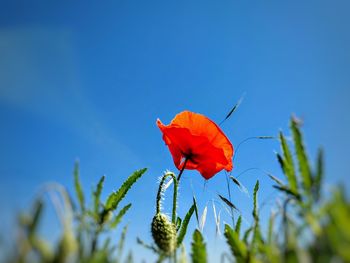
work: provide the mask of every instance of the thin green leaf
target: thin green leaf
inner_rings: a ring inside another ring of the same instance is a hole
[[[318,200],[320,196],[321,185],[323,178],[324,171],[323,156],[323,150],[321,149],[319,149],[317,157],[317,163],[316,172],[313,180],[314,188],[314,192],[316,200]]]
[[[297,185],[297,180],[294,167],[294,164],[291,152],[284,136],[281,131],[279,135],[284,158],[279,159],[279,163],[283,162],[282,168],[288,180],[289,185],[290,189],[296,193],[298,192]]]
[[[249,197],[249,193],[245,186],[240,182],[239,183],[238,179],[232,176],[230,176],[230,178],[233,182],[235,184],[238,186],[240,191],[248,195]]]
[[[185,216],[183,221],[182,224],[177,240],[177,246],[180,246],[183,241],[184,238],[186,234],[188,225],[191,218],[193,214],[195,209],[195,205],[193,204],[190,208],[189,210]]]
[[[43,203],[39,198],[34,204],[32,220],[31,220],[29,225],[28,228],[29,234],[34,234],[37,230],[37,228],[40,222],[41,214],[42,216],[43,207]]]
[[[301,196],[298,194],[293,192],[292,190],[285,186],[273,185],[273,187],[285,193],[286,193],[291,196],[297,199],[297,200],[301,200]]]
[[[254,254],[255,254],[259,246],[262,242],[262,237],[260,228],[259,221],[256,221],[253,230],[253,236],[251,242],[251,253]]]
[[[230,179],[240,188],[241,188],[241,184],[235,177],[231,176],[230,175]]]
[[[269,177],[279,185],[283,185],[283,182],[279,179],[271,174],[267,174]]]
[[[276,137],[274,136],[257,136],[258,139],[276,139]]]
[[[259,189],[259,180],[257,180],[257,181],[254,188],[253,197],[253,216],[255,220],[255,221],[259,221],[258,210],[257,198],[257,194]]]
[[[244,243],[247,244],[248,242],[248,240],[249,236],[253,229],[253,227],[248,228],[244,233],[243,238]]]
[[[118,258],[121,258],[125,242],[126,235],[127,233],[128,227],[127,225],[123,228],[117,247],[117,254]]]
[[[207,262],[206,244],[205,244],[204,240],[200,231],[196,229],[193,234],[192,241],[192,251],[191,255],[192,261],[194,263],[203,263]]]
[[[241,215],[240,215],[237,220],[235,227],[235,230],[238,235],[239,235],[241,227],[242,221],[242,219]]]
[[[225,230],[224,234],[226,238],[227,244],[228,244],[233,255],[238,263],[248,262],[248,250],[244,242],[241,241],[237,232],[233,230],[232,230],[230,226],[226,224],[225,226]]]
[[[180,228],[182,223],[182,219],[179,217],[177,217],[176,224],[176,230],[177,232]]]
[[[106,238],[102,246],[103,251],[104,250],[108,250],[110,246],[111,241],[111,237],[107,237],[109,238]]]
[[[115,210],[120,202],[125,196],[126,194],[130,189],[133,184],[146,172],[147,168],[143,168],[145,169],[138,170],[133,173],[123,184],[119,189],[119,190],[111,194],[110,195],[107,199],[105,206],[105,210],[109,211],[110,210]]]
[[[158,249],[155,246],[146,244],[144,241],[139,238],[137,238],[137,244],[138,244],[144,247],[145,248],[150,250],[154,252],[155,253],[159,253]]]
[[[298,121],[294,118],[292,118],[291,123],[291,129],[292,131],[295,148],[296,153],[299,165],[299,169],[302,180],[303,186],[305,191],[308,192],[310,191],[312,185],[312,181],[311,172],[308,159],[305,151],[305,147],[304,147],[302,135],[300,131]]]
[[[130,250],[126,259],[125,263],[133,263],[134,262],[133,258],[133,254]]]
[[[243,100],[243,95],[239,100],[233,107],[226,116],[223,121],[220,121],[222,122],[218,125],[220,125],[224,122],[236,111]]]
[[[267,242],[268,244],[272,244],[273,232],[274,228],[275,214],[271,214],[269,220],[268,227]]]
[[[128,204],[122,208],[119,212],[114,218],[110,225],[111,228],[116,228],[120,222],[123,217],[129,209],[130,208],[132,204],[130,203]]]
[[[233,204],[231,203],[233,202],[231,202],[226,198],[219,194],[218,195],[223,202],[229,206],[229,207],[238,211],[237,207]]]
[[[194,195],[193,198],[193,203],[195,207],[195,212],[197,223],[198,224],[199,224],[199,220],[198,209],[196,199]]]
[[[76,195],[78,199],[79,204],[82,211],[86,210],[85,209],[85,200],[82,188],[79,177],[79,163],[80,162],[76,161],[74,167],[74,182]]]
[[[101,193],[102,191],[105,178],[105,176],[102,176],[99,181],[96,187],[96,189],[93,193],[94,207],[94,211],[96,215],[99,214],[99,210],[100,202]]]

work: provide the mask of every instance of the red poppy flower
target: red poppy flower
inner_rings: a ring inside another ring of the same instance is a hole
[[[219,127],[206,116],[188,111],[184,111],[176,115],[169,125],[163,125],[159,119],[157,120],[157,124],[163,134],[163,138],[171,153],[176,167],[177,167],[180,171],[185,163],[185,169],[192,169],[198,170],[205,179],[209,179],[222,170],[231,171],[233,167],[232,160],[234,150],[232,144]]]

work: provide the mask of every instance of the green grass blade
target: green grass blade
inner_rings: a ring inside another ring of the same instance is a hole
[[[299,128],[299,124],[295,118],[292,118],[291,123],[291,128],[293,136],[294,143],[296,155],[298,160],[300,174],[302,181],[303,186],[305,191],[309,194],[312,184],[312,180],[310,167],[308,159],[306,154],[302,136],[301,132]]]
[[[295,173],[294,164],[291,152],[284,136],[280,131],[279,136],[282,150],[283,154],[283,158],[279,159],[279,163],[283,162],[282,168],[287,178],[289,186],[290,189],[296,193],[298,192],[297,182],[297,178]]]
[[[194,263],[203,263],[207,262],[207,258],[206,245],[200,231],[196,229],[193,234],[192,241],[192,251],[191,255],[192,261]]]
[[[124,248],[126,236],[128,228],[128,226],[125,226],[122,231],[117,247],[117,254],[118,258],[121,258],[122,257],[122,253]]]
[[[238,208],[231,202],[226,198],[219,194],[218,193],[219,198],[227,205],[232,209],[234,209],[238,211]]]
[[[177,240],[177,246],[179,246],[181,245],[186,234],[188,225],[191,218],[193,214],[195,209],[195,205],[193,204],[190,208],[186,215],[185,216],[183,221],[181,225],[180,231]]]
[[[240,234],[241,225],[242,223],[242,219],[241,214],[238,218],[235,226],[235,230],[238,235]]]
[[[108,198],[107,199],[105,206],[105,210],[109,211],[110,210],[115,210],[120,202],[125,196],[126,194],[130,189],[133,184],[146,172],[147,168],[146,168],[135,171],[128,179],[127,179],[119,189],[119,190],[110,194]]]
[[[199,217],[197,204],[195,196],[193,196],[193,203],[195,207],[195,214],[196,216],[197,224],[199,224]]]
[[[275,185],[273,185],[273,187],[280,191],[285,193],[291,196],[300,201],[301,200],[301,196],[298,194],[292,191],[292,190],[285,186]]]
[[[276,177],[271,174],[267,174],[271,179],[279,185],[281,185],[279,186],[283,185],[283,183],[280,179]]]
[[[125,263],[133,263],[134,262],[133,258],[133,254],[130,250],[128,254],[128,255],[125,261]]]
[[[245,244],[248,244],[248,239],[250,235],[253,230],[253,227],[248,228],[246,231],[245,231],[243,236],[243,240]]]
[[[268,227],[267,242],[268,244],[272,244],[273,238],[274,223],[275,219],[275,215],[273,214],[271,214],[269,220]]]
[[[155,246],[147,244],[142,240],[139,238],[136,239],[137,244],[138,244],[147,249],[148,249],[157,254],[159,253],[158,249]]]
[[[37,230],[38,226],[40,222],[41,217],[43,209],[43,203],[39,198],[34,204],[33,215],[30,223],[28,227],[28,231],[30,235],[35,233]]]
[[[238,101],[231,109],[224,119],[225,120],[221,121],[219,125],[220,125],[224,122],[236,111],[243,100],[243,95]]]
[[[258,210],[257,198],[257,194],[259,189],[259,180],[257,180],[257,181],[254,188],[253,197],[253,216],[255,221],[259,221]]]
[[[323,150],[321,149],[319,149],[317,157],[317,163],[316,172],[314,176],[313,183],[314,195],[316,200],[318,200],[320,196],[321,186],[323,178],[324,170],[324,163],[323,158],[324,160],[323,154]]]
[[[250,251],[252,254],[256,254],[257,251],[262,243],[263,242],[262,237],[260,226],[258,221],[256,221],[253,230],[253,236],[252,238],[250,247],[251,247]]]
[[[74,173],[73,171],[74,177],[74,182],[76,195],[81,209],[83,211],[85,211],[85,200],[84,195],[80,181],[79,176],[79,163],[80,162],[76,161],[74,167]]]
[[[237,180],[239,179],[234,178],[236,177],[230,176],[230,178],[240,189],[241,187],[241,185],[239,181]]]
[[[248,250],[244,242],[239,239],[239,235],[236,231],[232,230],[230,226],[226,224],[224,233],[227,243],[228,244],[233,255],[238,263],[248,262]]]
[[[112,228],[116,228],[122,219],[123,217],[130,208],[132,204],[130,203],[128,204],[122,208],[119,212],[115,217],[111,223],[110,226]]]
[[[182,223],[182,219],[179,217],[177,217],[176,222],[175,226],[176,224],[176,230],[177,232],[180,228]]]
[[[94,207],[94,212],[97,216],[99,214],[100,200],[101,195],[105,178],[105,176],[102,176],[99,181],[96,187],[96,189],[93,193]]]

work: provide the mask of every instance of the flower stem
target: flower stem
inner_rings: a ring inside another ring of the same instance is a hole
[[[228,175],[226,173],[227,192],[228,190],[229,201],[232,202],[231,199],[231,195],[230,184]],[[232,223],[232,227],[234,227],[234,212],[232,206],[231,209],[231,213]]]
[[[158,191],[157,195],[156,208],[156,212],[157,214],[160,213],[161,205],[161,198],[163,190],[163,185],[165,181],[166,178],[170,176],[172,179],[174,183],[173,203],[172,214],[172,223],[176,224],[176,213],[177,199],[178,183],[176,177],[173,173],[169,172],[165,174],[164,175],[161,180]]]
[[[185,158],[182,169],[180,171],[177,177],[177,182],[179,182],[182,174],[184,172],[188,159],[189,158]]]

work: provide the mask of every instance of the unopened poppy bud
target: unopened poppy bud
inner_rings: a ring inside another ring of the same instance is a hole
[[[159,249],[160,249],[167,254],[169,254],[173,252],[176,248],[176,229],[175,225],[171,222],[169,220],[166,215],[165,215],[161,213],[157,213],[154,217],[152,221],[151,230],[153,238]]]

